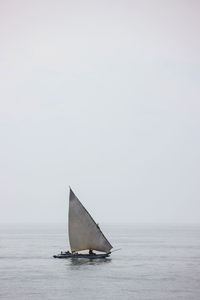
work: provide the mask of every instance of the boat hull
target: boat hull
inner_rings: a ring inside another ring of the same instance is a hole
[[[69,253],[71,254],[60,254],[52,256],[55,258],[63,259],[67,259],[69,258],[76,259],[81,258],[90,259],[102,259],[106,258],[110,256],[110,253],[100,254],[80,254],[74,253],[76,254]]]

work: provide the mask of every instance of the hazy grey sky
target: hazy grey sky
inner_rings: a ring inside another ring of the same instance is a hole
[[[1,0],[0,5],[0,137],[1,144],[0,151],[0,222],[18,221],[43,222],[66,221],[68,202],[68,184],[72,187],[82,202],[98,222],[200,222],[200,216],[200,60],[200,1],[166,1],[129,1],[125,0],[113,1],[7,0]]]

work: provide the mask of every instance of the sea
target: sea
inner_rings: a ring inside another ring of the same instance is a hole
[[[42,300],[46,299],[53,300],[82,300],[86,299],[119,300],[152,300],[200,300],[200,225],[153,224],[122,224],[102,225],[101,228],[113,246],[113,250],[121,249],[113,252],[110,258],[101,260],[75,259],[54,259],[53,255],[69,249],[68,238],[66,224],[1,224],[0,229],[0,299],[7,300]]]

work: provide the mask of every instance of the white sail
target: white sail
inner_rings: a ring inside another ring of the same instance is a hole
[[[76,196],[70,188],[69,207],[68,230],[69,228],[69,238],[71,250],[73,252],[90,249],[104,252],[108,253],[111,250],[112,246],[102,233],[99,227],[95,222]]]

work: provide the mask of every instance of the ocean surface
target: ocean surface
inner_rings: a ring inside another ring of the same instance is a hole
[[[78,300],[103,299],[110,299],[165,300],[176,300],[181,299],[188,300],[200,300],[200,226],[188,225],[177,226],[173,225],[102,225],[101,228],[114,247],[122,250],[114,252],[109,259],[92,261],[81,259],[76,260],[68,259],[54,259],[52,255],[69,249],[66,226],[65,224],[32,225],[28,224],[14,225],[1,224],[0,229],[0,299],[6,300],[11,299],[19,300],[38,299],[55,299],[59,300],[66,299]]]

